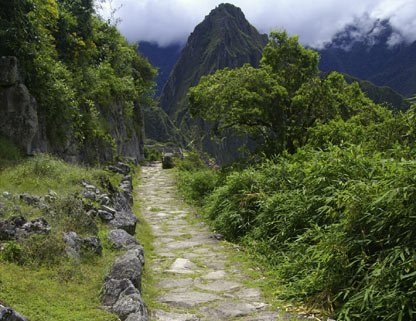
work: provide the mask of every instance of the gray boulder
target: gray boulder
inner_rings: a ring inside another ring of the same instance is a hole
[[[0,321],[27,321],[29,320],[12,309],[4,306],[0,304]]]
[[[119,280],[127,279],[131,281],[134,286],[141,291],[141,278],[143,270],[144,261],[143,248],[139,248],[130,250],[123,255],[117,258],[110,272],[107,276],[106,280],[114,279]]]
[[[0,241],[5,241],[14,240],[16,237],[16,233],[17,233],[15,225],[8,221],[0,221]]]
[[[102,250],[103,250],[102,246],[101,241],[98,237],[92,236],[88,237],[86,237],[82,239],[81,240],[81,247],[84,251],[98,255],[102,255]]]
[[[118,249],[127,249],[139,245],[139,243],[134,236],[128,234],[125,230],[121,229],[116,229],[109,232],[108,232],[107,236],[113,248]]]
[[[125,321],[149,321],[149,317],[147,312],[146,309],[143,311],[134,313],[129,315]]]
[[[66,247],[66,252],[68,256],[75,259],[79,259],[80,257],[81,244],[81,240],[75,232],[67,232],[69,233],[64,233],[63,239],[65,243]]]
[[[170,169],[174,167],[174,163],[173,156],[175,156],[171,153],[165,153],[162,158],[162,168],[165,169]]]
[[[108,222],[114,219],[114,214],[113,214],[110,212],[103,210],[98,210],[98,215],[102,221],[107,222]]]
[[[132,210],[120,210],[122,211],[117,211],[113,219],[108,223],[112,226],[117,229],[122,229],[126,231],[128,233],[132,235],[135,235],[136,225],[138,221],[137,217],[130,211]]]
[[[135,293],[128,295],[122,295],[119,299],[114,305],[111,309],[113,312],[119,316],[122,321],[126,320],[130,315],[135,314],[139,314],[143,316],[147,316],[147,312],[145,306],[139,293]]]
[[[105,283],[101,292],[101,301],[104,306],[111,307],[118,301],[121,295],[128,295],[138,293],[138,289],[135,288],[131,281],[127,279],[118,280],[112,279],[108,279]]]
[[[98,255],[102,255],[102,249],[101,240],[97,237],[93,236],[89,237],[81,238],[74,232],[68,232],[64,234],[63,239],[66,245],[66,252],[69,257],[76,259],[80,259],[82,253],[92,253]]]
[[[29,193],[23,193],[19,195],[19,198],[24,202],[29,205],[35,205],[39,204],[40,200],[40,197],[28,194]]]
[[[42,217],[39,218],[31,221],[24,224],[22,227],[27,233],[46,234],[50,233],[51,228],[47,221]]]

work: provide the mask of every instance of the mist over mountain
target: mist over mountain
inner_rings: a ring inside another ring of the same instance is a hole
[[[342,31],[336,34],[332,41],[328,43],[319,51],[321,55],[320,68],[322,71],[327,72],[334,70],[341,72],[346,73],[358,78],[370,81],[379,86],[388,86],[405,96],[413,96],[416,92],[416,42],[408,43],[404,41],[403,37],[398,31],[394,30],[388,20],[378,20],[367,25],[367,30],[363,30],[362,25],[358,23],[354,25],[349,25]]]

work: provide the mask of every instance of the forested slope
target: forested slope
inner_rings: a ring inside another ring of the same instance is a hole
[[[247,65],[233,70],[225,69],[203,78],[198,85],[190,90],[190,108],[192,114],[215,123],[216,135],[224,135],[229,127],[240,133],[250,132],[259,142],[259,149],[240,162],[216,169],[206,167],[203,162],[194,157],[179,163],[180,168],[178,185],[187,199],[201,206],[205,215],[216,231],[223,234],[228,240],[239,243],[263,263],[277,286],[272,295],[305,303],[341,320],[414,320],[416,316],[415,294],[416,270],[414,199],[415,195],[415,146],[415,106],[404,112],[393,111],[366,98],[357,83],[348,84],[341,74],[332,73],[321,79],[318,70],[318,54],[299,45],[296,37],[288,37],[285,32],[271,33],[270,41],[264,50],[260,70]]]
[[[19,75],[14,83],[1,83],[2,98],[0,106],[5,124],[1,124],[0,132],[19,145],[19,139],[6,129],[14,124],[24,127],[26,114],[18,108],[28,99],[12,87],[26,85],[30,93],[36,99],[31,104],[31,115],[36,115],[38,124],[33,124],[33,141],[29,153],[35,151],[48,151],[73,159],[93,162],[101,160],[109,160],[118,155],[125,155],[138,160],[143,157],[143,125],[142,108],[152,93],[154,70],[146,60],[136,52],[136,48],[128,44],[115,27],[97,17],[92,0],[73,1],[65,0],[19,0],[15,1],[3,1],[0,5],[0,56],[16,56],[18,63]],[[21,118],[17,119],[13,118],[13,113],[21,113]],[[12,104],[19,99],[24,102]]]

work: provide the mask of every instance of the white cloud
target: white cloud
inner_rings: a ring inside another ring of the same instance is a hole
[[[229,2],[241,8],[250,22],[262,32],[267,33],[274,29],[285,29],[291,34],[298,34],[302,43],[314,46],[318,46],[331,39],[334,34],[346,25],[367,14],[370,22],[376,19],[389,19],[395,31],[408,41],[416,41],[416,0],[351,0],[347,1],[329,0],[229,0]],[[122,19],[118,29],[131,41],[144,40],[157,42],[162,46],[177,42],[184,42],[197,24],[214,8],[219,4],[228,1],[207,0],[113,0],[113,8],[123,4],[116,14]]]

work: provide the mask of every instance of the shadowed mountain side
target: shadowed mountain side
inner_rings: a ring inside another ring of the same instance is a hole
[[[174,66],[180,55],[181,51],[181,45],[177,44],[164,47],[159,47],[156,43],[144,42],[140,42],[138,49],[141,54],[148,58],[152,65],[158,68],[158,75],[156,79],[157,86],[156,90],[156,94],[158,97],[161,93],[163,87],[167,81],[170,74]]]
[[[195,29],[190,36],[161,94],[161,106],[172,119],[175,123],[179,124],[184,116],[187,112],[186,95],[188,88],[197,84],[201,76],[209,74],[226,67],[233,68],[239,67],[246,63],[257,66],[260,60],[263,48],[267,42],[267,36],[259,33],[246,19],[241,9],[229,4],[221,4],[208,15]]]
[[[210,13],[195,29],[190,36],[161,94],[161,105],[177,127],[183,132],[194,145],[199,147],[216,157],[218,162],[228,162],[237,156],[239,147],[248,143],[247,139],[236,137],[232,134],[220,143],[210,138],[209,131],[210,125],[200,120],[192,120],[189,115],[187,97],[187,92],[190,87],[198,84],[201,76],[211,74],[220,69],[227,67],[236,68],[248,63],[258,67],[263,49],[267,42],[267,36],[259,33],[246,19],[241,9],[229,4],[221,4]]]
[[[378,86],[388,86],[405,96],[410,96],[416,93],[416,42],[409,44],[402,42],[393,45],[391,41],[396,34],[392,28],[388,21],[376,21],[374,27],[376,31],[370,33],[359,39],[356,39],[356,33],[360,31],[354,26],[348,26],[334,37],[331,42],[326,45],[324,49],[320,50],[321,57],[320,64],[320,69],[324,72],[328,72],[334,70],[348,74],[358,78],[368,80]]]

